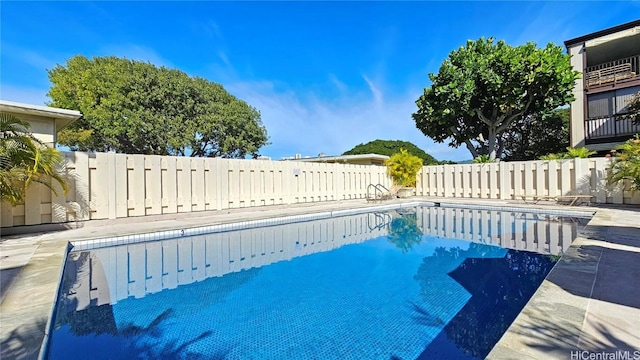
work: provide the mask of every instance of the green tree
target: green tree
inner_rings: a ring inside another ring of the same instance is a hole
[[[378,140],[371,141],[365,144],[360,144],[349,150],[343,153],[343,155],[373,154],[377,154],[391,156],[396,153],[400,152],[401,149],[404,149],[410,154],[418,157],[422,159],[425,165],[434,165],[439,163],[436,159],[412,143],[410,142],[398,140],[384,140],[376,139]]]
[[[415,187],[417,179],[416,178],[418,171],[423,167],[422,159],[410,154],[404,149],[400,149],[400,152],[394,154],[384,162],[387,167],[387,174],[392,178],[394,185],[400,185],[406,187]]]
[[[475,158],[481,155],[488,155],[490,159],[501,158],[504,148],[503,133],[511,128],[519,120],[537,114],[545,113],[568,103],[573,99],[572,91],[579,72],[572,70],[568,55],[563,54],[562,48],[550,43],[542,50],[531,42],[513,48],[502,41],[481,38],[476,41],[468,41],[465,46],[451,52],[440,68],[438,74],[429,74],[432,85],[427,87],[416,102],[418,110],[412,115],[418,129],[437,142],[450,141],[449,146],[457,147],[464,144]]]
[[[267,134],[257,110],[229,93],[219,84],[197,77],[190,77],[182,71],[155,66],[148,63],[113,57],[95,57],[91,59],[81,56],[75,56],[67,61],[65,65],[59,65],[48,71],[52,85],[48,94],[51,99],[50,106],[81,110],[83,117],[62,131],[58,139],[60,144],[69,146],[72,150],[91,151],[113,151],[125,153],[240,158],[250,155],[257,157],[259,148],[267,144]]]
[[[560,108],[544,114],[536,114],[516,121],[509,131],[507,131],[503,134],[504,154],[503,158],[507,161],[516,161],[535,160],[546,154],[563,152],[569,145],[569,108]]]
[[[67,189],[66,182],[61,171],[58,166],[62,163],[62,157],[59,151],[44,144],[32,135],[29,131],[29,124],[10,114],[0,113],[0,201],[8,201],[15,204],[24,201],[26,188],[33,182],[40,183],[48,187],[57,193],[56,189],[52,185],[52,180],[58,183],[65,193]]]

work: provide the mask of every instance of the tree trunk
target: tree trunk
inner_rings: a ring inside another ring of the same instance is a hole
[[[499,159],[502,157],[504,150],[504,142],[501,136],[500,135],[497,139],[497,145],[498,145],[496,157]]]
[[[497,134],[496,127],[492,126],[489,126],[488,139],[488,155],[490,160],[493,161],[496,159],[496,155],[497,149],[496,150],[497,140]]]
[[[470,140],[466,139],[465,142],[467,149],[471,152],[472,156],[474,159],[478,157],[478,155],[479,155],[477,150],[473,145]]]

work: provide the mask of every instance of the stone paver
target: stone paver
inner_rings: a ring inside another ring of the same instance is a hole
[[[571,359],[571,350],[606,351],[610,349],[640,350],[640,271],[640,212],[633,208],[615,208],[559,207],[551,205],[527,205],[512,201],[450,198],[412,198],[407,201],[435,201],[447,203],[572,210],[597,210],[597,214],[572,245],[488,357],[496,359]],[[371,206],[363,200],[352,200],[323,203],[315,203],[152,216],[68,224],[69,230],[10,236],[0,238],[0,277],[2,281],[2,293],[0,301],[0,359],[34,359],[38,356],[54,301],[67,247],[69,241],[235,222]],[[384,205],[402,201],[384,201]]]
[[[636,354],[640,356],[640,213],[631,208],[626,210],[601,208],[567,251],[489,355],[488,359],[578,359],[613,358],[618,351],[627,352],[631,359]]]

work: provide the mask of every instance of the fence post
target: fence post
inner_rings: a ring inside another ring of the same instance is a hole
[[[530,195],[537,194],[538,190],[534,191],[534,179],[535,181],[534,173],[535,163],[529,161],[524,164],[524,194]]]
[[[485,164],[473,164],[470,166],[471,186],[471,192],[470,197],[473,198],[479,198],[480,189],[479,188],[479,174],[481,173],[483,165]]]
[[[607,194],[606,193],[606,172],[611,160],[604,158],[593,158],[593,168],[591,171],[591,175],[592,179],[591,183],[594,185],[596,193],[596,203],[606,203]]]
[[[559,189],[558,182],[558,160],[548,160],[548,181],[549,185],[548,194],[550,196],[554,196],[558,195],[558,187]]]
[[[75,211],[75,220],[90,220],[90,211],[89,174],[89,153],[81,152],[74,152],[75,158],[75,174],[73,175],[75,178],[75,194],[73,208]]]
[[[508,179],[510,180],[509,174],[508,167],[507,163],[501,161],[498,165],[499,192],[499,199],[511,199],[511,195],[507,192],[508,187],[507,187]]]
[[[162,191],[161,187],[162,183],[161,178],[161,157],[157,155],[148,155],[144,157],[145,167],[144,166],[145,175],[144,177],[146,182],[145,187],[145,208],[150,210],[145,210],[145,214],[162,214]]]
[[[536,179],[535,183],[536,193],[538,196],[547,194],[546,193],[545,189],[546,190],[544,173],[545,173],[544,167],[545,163],[541,161],[535,161],[535,165]]]
[[[576,158],[574,161],[574,190],[576,194],[585,195],[592,195],[591,186],[591,180],[589,170],[589,159]]]
[[[145,192],[146,175],[145,172],[145,155],[128,155],[128,173],[132,175],[128,179],[129,198],[128,199],[128,209],[133,210],[131,215],[138,216],[146,215],[145,203],[146,205]]]
[[[489,166],[489,198],[494,199],[498,198],[499,190],[498,180],[499,168],[499,164],[494,163],[490,163]]]
[[[560,178],[561,186],[561,195],[567,195],[571,192],[572,188],[571,175],[571,168],[576,159],[572,160],[566,160],[562,161],[561,168],[561,180]]]

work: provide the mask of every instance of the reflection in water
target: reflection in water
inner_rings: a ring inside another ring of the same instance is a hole
[[[444,325],[444,321],[436,315],[433,314],[419,305],[412,302],[411,306],[414,313],[413,317],[415,321],[421,325],[432,327],[438,327]]]
[[[73,304],[74,308],[68,310],[81,310],[93,305],[113,304],[130,297],[141,298],[145,295],[227,274],[264,266],[273,263],[315,253],[329,251],[347,244],[359,243],[387,234],[386,228],[369,230],[366,215],[354,216],[219,233],[199,235],[190,237],[127,245],[70,253],[64,279],[72,290],[65,294],[69,304]]]
[[[386,235],[389,241],[405,252],[423,240],[423,236],[465,240],[542,253],[561,254],[577,235],[576,219],[547,215],[436,207],[426,207],[411,210],[404,209],[381,214],[365,214],[230,232],[207,234],[190,237],[96,249],[70,254],[64,282],[73,282],[73,292],[68,294],[78,311],[92,305],[112,304],[131,296],[139,298],[149,294],[245,269],[256,268],[276,262],[319,252],[329,251],[347,244],[358,243]],[[82,268],[74,264],[76,258],[82,258]]]
[[[436,296],[437,289],[434,284],[455,280],[458,286],[466,292],[469,298],[464,305],[446,325],[443,330],[427,347],[420,355],[419,359],[484,359],[531,297],[551,269],[555,261],[552,257],[522,251],[501,249],[496,247],[474,243],[467,249],[438,247],[432,257],[425,258],[414,278],[420,283],[422,298],[430,299]],[[438,271],[444,262],[448,264],[450,269],[454,263],[456,268],[447,273],[446,278],[436,279],[445,275]],[[435,312],[443,309],[429,309]]]
[[[129,323],[105,333],[96,330],[93,336],[77,336],[88,334],[78,333],[78,321],[86,318],[85,316],[71,317],[72,323],[57,327],[56,333],[61,341],[54,343],[50,349],[50,358],[73,358],[74,349],[92,348],[91,359],[188,359],[223,359],[228,355],[228,350],[220,349],[206,355],[194,351],[190,351],[189,347],[212,336],[212,331],[205,331],[191,339],[178,338],[165,342],[160,342],[166,331],[160,326],[166,324],[173,315],[173,309],[167,309],[155,318],[147,326],[141,326]],[[103,309],[106,316],[106,311],[111,311],[111,305],[102,305],[94,309]],[[102,318],[110,317],[113,321],[113,314]],[[66,344],[65,341],[74,340]],[[85,358],[82,354],[79,358]]]
[[[417,220],[417,215],[415,211],[411,212],[405,212],[391,220],[389,227],[389,234],[387,237],[388,241],[393,244],[404,253],[410,250],[412,246],[421,243],[422,241],[423,232],[418,225]]]
[[[576,219],[545,215],[450,208],[422,207],[375,213],[111,247],[71,253],[68,257],[58,302],[50,358],[62,358],[69,346],[85,342],[88,349],[101,347],[81,336],[91,334],[98,336],[102,348],[127,343],[132,353],[174,354],[178,357],[209,354],[216,358],[249,356],[251,339],[264,338],[273,352],[258,358],[320,357],[325,358],[376,358],[368,347],[354,350],[353,344],[337,344],[328,336],[364,336],[380,346],[383,342],[396,341],[395,348],[382,357],[414,358],[420,356],[432,358],[444,349],[453,348],[470,358],[481,358],[510,323],[550,269],[553,259],[514,249],[556,254],[563,252],[577,234]],[[322,342],[333,345],[332,354],[298,353],[286,347],[295,338],[297,344]],[[402,343],[401,333],[407,334],[404,340],[414,344],[425,343],[412,350]],[[380,328],[397,329],[393,336]],[[259,325],[267,327],[267,332],[259,332]],[[308,332],[295,326],[308,326]],[[375,337],[385,333],[385,340]],[[473,339],[464,336],[473,333]]]

